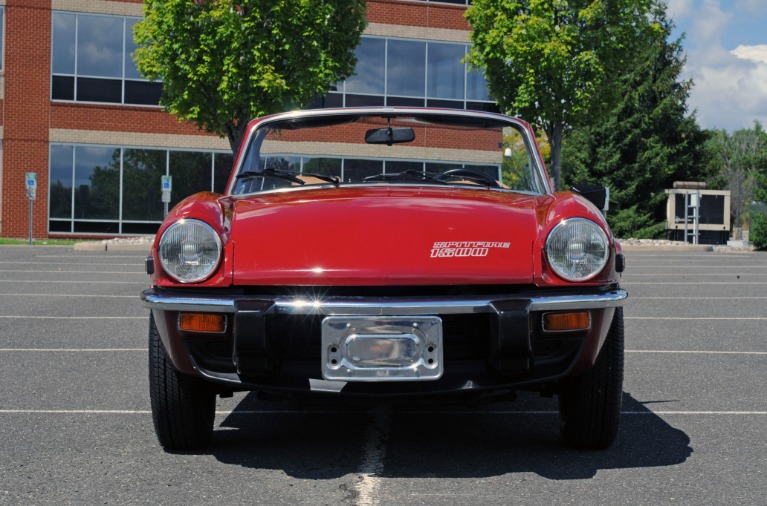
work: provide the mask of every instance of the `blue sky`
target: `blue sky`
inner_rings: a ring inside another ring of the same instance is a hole
[[[741,128],[751,128],[755,119],[767,128],[767,0],[665,0],[668,6],[667,13],[677,26],[676,35],[686,34],[683,46],[688,60],[682,78],[692,78],[695,84],[688,100],[689,110],[695,110],[699,124],[706,129],[725,129],[731,132]]]

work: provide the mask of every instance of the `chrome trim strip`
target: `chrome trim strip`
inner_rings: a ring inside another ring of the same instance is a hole
[[[403,299],[385,298],[376,299],[368,298],[353,300],[349,298],[332,298],[314,301],[305,299],[279,297],[271,299],[267,297],[248,296],[238,297],[238,300],[247,299],[258,299],[273,300],[277,311],[282,314],[308,315],[312,314],[337,315],[397,316],[439,314],[495,313],[493,302],[504,300],[531,300],[530,311],[546,311],[581,309],[600,309],[620,306],[629,295],[623,288],[600,294],[537,296],[530,297],[512,296],[453,298],[445,297]],[[149,289],[140,294],[144,306],[154,310],[235,313],[235,297],[188,296],[164,295]]]

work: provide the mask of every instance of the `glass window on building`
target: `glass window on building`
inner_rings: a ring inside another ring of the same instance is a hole
[[[162,85],[142,79],[130,55],[135,49],[132,35],[134,26],[139,18],[53,11],[52,15],[51,80],[51,99],[56,100],[143,105],[158,105]]]
[[[423,97],[425,91],[426,69],[426,42],[393,39],[388,41],[386,68],[386,87],[388,96],[417,97]]]
[[[163,220],[164,206],[161,200],[161,177],[166,175],[167,157],[167,151],[155,149],[123,149],[123,180],[122,219],[131,221],[154,222]]]
[[[197,192],[214,190],[223,193],[232,165],[232,154],[217,152],[174,151],[150,148],[126,148],[111,146],[52,144],[50,148],[49,179],[49,231],[53,233],[138,234],[154,234],[164,217],[164,205],[161,192],[161,176],[173,175],[172,205]]]
[[[0,70],[4,69],[4,42],[5,28],[4,21],[5,15],[4,11],[5,7],[0,5]]]
[[[452,44],[430,43],[428,47],[428,56],[427,73],[429,86],[427,91],[430,98],[439,98],[459,100],[464,100],[464,82],[467,74],[461,60],[465,57],[466,46],[462,44]]]
[[[216,193],[223,194],[226,190],[226,186],[233,167],[234,159],[233,154],[223,153],[214,153],[213,186],[213,191]]]
[[[49,213],[50,218],[60,218],[68,220],[66,226],[69,227],[65,230],[51,230],[54,231],[71,231],[71,219],[73,212],[72,206],[73,188],[73,176],[74,146],[68,145],[64,146],[52,145],[50,153],[49,194]]]
[[[386,39],[364,37],[355,52],[358,62],[355,70],[355,74],[347,79],[345,83],[345,93],[368,95],[384,95],[385,91],[385,82],[384,65],[381,63],[385,61]]]
[[[74,232],[89,232],[103,229],[111,233],[117,233],[117,222],[119,218],[120,164],[120,150],[115,148],[98,146],[76,146],[74,160]]]
[[[357,64],[354,74],[345,81],[335,86],[326,96],[316,100],[312,107],[331,107],[340,106],[351,107],[384,105],[397,106],[424,106],[497,111],[497,107],[490,96],[485,78],[481,72],[470,70],[464,61],[469,44],[374,37],[364,36],[356,50]]]
[[[184,151],[171,151],[169,155],[169,174],[173,179],[173,188],[170,206],[174,206],[184,198],[200,191],[210,191],[213,183],[212,162],[212,153]]]

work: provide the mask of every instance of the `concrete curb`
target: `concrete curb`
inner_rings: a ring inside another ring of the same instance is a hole
[[[143,252],[149,254],[151,247],[151,243],[142,243],[138,244],[124,243],[113,243],[91,242],[82,242],[74,244],[74,250],[79,251],[117,252]]]
[[[639,245],[623,244],[622,242],[621,247],[624,252],[658,251],[659,252],[714,252],[714,246],[710,245]]]

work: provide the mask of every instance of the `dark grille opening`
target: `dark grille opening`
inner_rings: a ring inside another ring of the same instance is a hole
[[[190,352],[199,366],[208,370],[227,373],[234,373],[235,369],[232,358],[233,354],[232,342],[222,341],[204,341],[192,338],[187,342]]]

